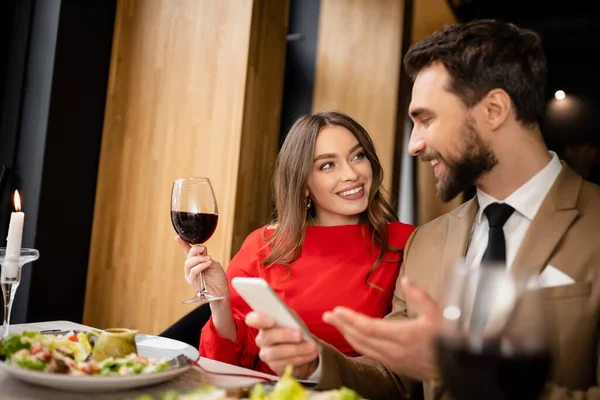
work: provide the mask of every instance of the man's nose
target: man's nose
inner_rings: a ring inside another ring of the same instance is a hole
[[[425,142],[421,136],[416,134],[413,129],[413,132],[411,133],[411,137],[409,141],[408,148],[409,154],[413,156],[416,156],[421,152],[425,150]]]

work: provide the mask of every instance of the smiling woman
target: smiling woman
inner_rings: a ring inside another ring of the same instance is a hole
[[[308,186],[308,197],[314,202],[315,216],[312,221],[314,225],[331,225],[354,224],[359,223],[360,215],[367,209],[373,173],[371,165],[365,154],[363,146],[353,134],[346,127],[333,125],[324,127],[320,133],[316,144],[314,164],[313,168],[314,172],[309,175]]]
[[[252,310],[231,286],[233,277],[262,277],[304,322],[313,335],[352,357],[358,355],[336,329],[322,321],[323,313],[339,305],[350,307],[373,317],[381,318],[390,311],[391,297],[400,268],[403,248],[415,227],[399,223],[382,190],[383,171],[372,141],[363,127],[347,115],[334,112],[325,112],[299,118],[288,133],[278,156],[274,174],[273,189],[276,217],[271,223],[251,233],[229,265],[226,275],[218,262],[211,259],[208,250],[183,246],[188,256],[185,267],[188,282],[194,283],[200,272],[204,272],[208,290],[223,296],[224,300],[210,303],[212,317],[202,330],[200,348],[201,356],[269,373],[277,372],[259,359],[259,349],[256,344],[257,331],[245,325],[245,316]],[[307,362],[317,357],[317,343],[309,341],[305,343]]]

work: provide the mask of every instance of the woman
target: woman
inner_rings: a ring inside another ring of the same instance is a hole
[[[202,330],[200,348],[202,356],[268,373],[274,373],[258,357],[259,349],[255,343],[257,331],[246,326],[244,319],[250,308],[229,284],[235,276],[261,277],[266,280],[289,307],[295,311],[314,335],[334,346],[349,357],[358,355],[335,328],[321,320],[322,314],[338,305],[343,305],[374,317],[383,317],[390,311],[392,294],[399,271],[404,247],[415,227],[398,222],[393,210],[385,198],[381,186],[383,172],[372,141],[363,127],[346,115],[334,112],[326,112],[300,118],[291,128],[279,153],[274,174],[274,196],[277,217],[270,224],[251,233],[230,263],[225,275],[220,264],[209,256],[204,246],[191,247],[180,238],[176,239],[187,254],[185,272],[188,283],[195,289],[199,273],[203,270],[207,288],[212,294],[224,296],[224,300],[210,302],[212,317]]]

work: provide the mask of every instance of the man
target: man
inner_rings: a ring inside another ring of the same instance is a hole
[[[546,60],[537,34],[503,22],[482,20],[452,25],[412,46],[405,58],[406,69],[414,81],[409,113],[414,122],[409,148],[410,154],[434,165],[438,197],[447,202],[475,183],[477,190],[475,197],[453,211],[417,229],[407,244],[401,274],[394,297],[392,313],[382,320],[372,319],[341,307],[325,314],[323,320],[336,326],[362,357],[350,360],[323,343],[320,352],[314,342],[302,342],[292,330],[274,328],[271,318],[255,313],[247,314],[247,324],[261,330],[257,338],[261,358],[279,373],[287,363],[294,365],[297,377],[318,379],[320,389],[347,386],[370,398],[435,398],[439,391],[433,342],[441,320],[441,311],[437,301],[443,283],[459,258],[476,266],[498,241],[489,239],[492,209],[501,209],[506,217],[500,227],[502,261],[515,270],[524,269],[541,273],[548,266],[558,269],[574,280],[570,285],[545,288],[547,303],[556,323],[549,328],[555,340],[553,351],[555,365],[546,397],[554,399],[600,399],[598,334],[600,310],[600,187],[585,181],[546,147],[538,123],[545,109]]]

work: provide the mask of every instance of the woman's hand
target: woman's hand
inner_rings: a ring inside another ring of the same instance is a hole
[[[189,285],[196,290],[200,290],[199,283],[200,274],[202,271],[206,288],[209,293],[215,296],[222,296],[228,299],[229,295],[227,277],[220,263],[212,259],[208,254],[206,246],[202,245],[196,245],[192,246],[183,240],[180,236],[176,236],[175,240],[181,246],[187,257],[184,266],[184,276]]]

